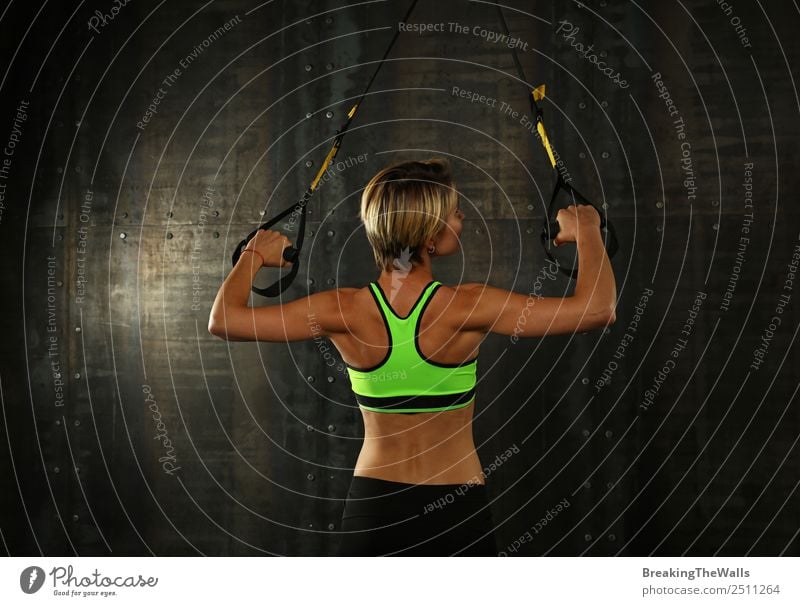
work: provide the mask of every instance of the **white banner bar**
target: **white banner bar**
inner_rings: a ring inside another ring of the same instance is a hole
[[[327,606],[426,606],[434,603],[483,606],[496,601],[511,604],[672,604],[800,605],[798,558],[633,558],[400,558],[393,564],[386,558],[267,558],[127,557],[37,558],[13,557],[0,560],[0,601],[4,604],[180,604],[192,599],[201,604],[249,604],[254,599],[263,604],[323,604]]]

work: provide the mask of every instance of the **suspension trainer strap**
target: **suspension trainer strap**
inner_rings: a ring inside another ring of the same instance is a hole
[[[562,267],[553,256],[550,251],[550,244],[560,230],[560,226],[554,217],[554,206],[558,194],[562,189],[570,193],[574,204],[594,205],[574,187],[564,180],[562,174],[558,169],[555,155],[545,129],[542,110],[539,104],[545,97],[546,88],[543,84],[531,90],[528,96],[532,115],[535,116],[537,137],[540,141],[546,153],[554,173],[555,181],[541,235],[541,240],[547,257],[560,268],[562,272],[574,279],[577,279],[577,269],[568,270]],[[603,213],[595,206],[601,219],[600,229],[607,232],[607,252],[610,258],[618,251],[618,243],[613,225],[607,220]],[[527,88],[531,86],[527,79],[515,48],[512,46],[510,50],[520,79]],[[494,0],[505,35],[510,39],[510,32],[500,4]]]
[[[253,292],[266,297],[274,297],[279,295],[291,285],[297,274],[299,267],[299,258],[303,244],[305,232],[307,205],[325,173],[334,161],[346,133],[361,103],[366,96],[395,43],[401,30],[399,26],[371,77],[365,89],[348,113],[345,121],[336,133],[332,147],[326,156],[319,170],[301,199],[298,203],[291,206],[260,226],[239,243],[232,255],[232,265],[236,265],[243,250],[249,241],[256,235],[258,231],[268,229],[289,214],[300,214],[297,238],[294,246],[290,246],[284,249],[283,258],[292,264],[290,271],[269,287],[265,288],[252,287]],[[418,1],[413,0],[402,21],[403,24],[408,21]]]

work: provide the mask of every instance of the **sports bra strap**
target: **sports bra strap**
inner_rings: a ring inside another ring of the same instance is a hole
[[[399,321],[402,322],[407,322],[415,319],[426,302],[430,297],[436,286],[440,284],[438,281],[431,280],[422,291],[406,316],[400,316],[391,306],[386,295],[380,285],[377,281],[369,283],[375,296],[383,310],[385,316],[390,323]]]

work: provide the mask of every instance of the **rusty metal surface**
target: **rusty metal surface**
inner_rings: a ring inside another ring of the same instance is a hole
[[[0,382],[3,416],[2,549],[12,555],[333,555],[342,508],[363,428],[338,356],[330,342],[226,343],[207,334],[208,313],[236,243],[258,223],[298,200],[317,170],[346,111],[361,91],[405,10],[405,3],[282,2],[270,4],[229,0],[208,7],[131,2],[113,19],[89,29],[94,8],[60,5],[37,17],[33,6],[12,5],[0,23],[0,45],[9,70],[1,85],[0,146],[14,146],[0,175],[0,277],[5,292]],[[605,207],[621,241],[614,263],[619,299],[616,324],[601,332],[519,341],[491,334],[481,348],[475,436],[484,465],[513,446],[515,454],[487,477],[499,544],[507,555],[799,555],[796,474],[797,300],[790,263],[798,245],[796,192],[798,14],[787,6],[736,5],[737,26],[715,3],[513,2],[505,10],[531,84],[548,83],[545,119],[551,139],[575,185]],[[441,155],[451,158],[466,214],[462,256],[436,260],[437,280],[481,282],[542,296],[568,296],[574,285],[548,265],[538,237],[552,185],[544,153],[523,123],[529,108],[507,47],[486,37],[501,30],[491,3],[452,1],[419,4],[413,23],[444,23],[445,32],[403,32],[344,141],[337,167],[312,200],[302,266],[288,298],[339,286],[362,286],[377,275],[357,214],[361,188],[378,169],[400,159]],[[587,46],[626,81],[623,88],[579,52]],[[752,208],[745,205],[745,164],[752,163]],[[148,122],[142,122],[161,88],[163,95]],[[705,297],[685,333],[698,292]],[[470,102],[461,89],[497,102]],[[276,276],[265,269],[257,281],[264,287]]]

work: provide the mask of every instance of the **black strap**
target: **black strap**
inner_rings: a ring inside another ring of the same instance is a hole
[[[600,230],[606,232],[606,246],[609,259],[618,251],[618,243],[613,225],[607,219],[602,211],[591,203],[588,199],[575,188],[563,179],[563,174],[557,169],[555,158],[544,128],[543,113],[536,100],[537,97],[544,98],[544,85],[532,90],[528,96],[532,115],[535,116],[536,134],[546,151],[554,172],[555,182],[541,234],[541,240],[547,257],[558,266],[561,271],[573,279],[577,279],[577,268],[567,270],[551,255],[550,246],[560,229],[560,225],[555,218],[555,202],[559,192],[563,190],[567,191],[571,196],[573,204],[582,204],[594,206],[601,218]],[[519,77],[527,88],[531,86],[527,79],[515,48],[511,45],[511,51]],[[500,4],[494,0],[505,35],[510,39],[510,33]]]
[[[304,241],[307,205],[318,186],[324,174],[333,162],[337,154],[344,136],[347,131],[360,104],[367,94],[375,79],[396,41],[401,30],[398,25],[397,30],[362,94],[349,112],[346,120],[337,132],[332,146],[315,177],[299,202],[291,206],[260,226],[239,243],[232,255],[232,265],[236,265],[245,246],[260,230],[268,229],[283,218],[291,213],[299,213],[300,217],[297,236],[295,246],[290,246],[284,249],[283,258],[292,264],[289,272],[267,288],[259,288],[252,285],[252,291],[266,297],[274,297],[279,295],[291,285],[295,278],[299,269],[299,257]],[[408,21],[418,0],[413,0],[402,21],[403,24]]]

